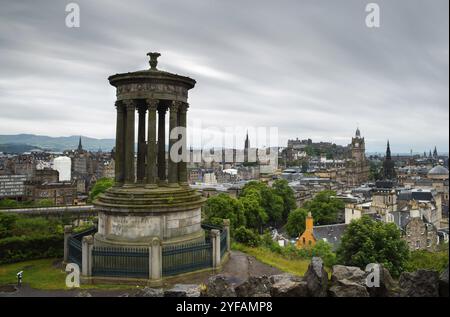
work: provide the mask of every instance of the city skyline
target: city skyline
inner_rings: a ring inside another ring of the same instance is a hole
[[[66,4],[43,0],[38,7],[17,3],[2,3],[1,23],[9,26],[1,28],[0,37],[2,44],[0,64],[3,70],[0,76],[0,134],[32,133],[42,135],[59,136],[80,134],[98,138],[114,138],[114,90],[105,79],[110,75],[132,69],[148,69],[145,54],[150,50],[161,51],[160,69],[186,74],[197,80],[196,89],[192,92],[191,101],[195,106],[188,115],[220,128],[251,123],[255,126],[277,126],[281,145],[296,137],[348,145],[358,125],[366,141],[367,151],[384,153],[388,138],[395,153],[424,152],[437,147],[439,152],[448,152],[448,1],[438,1],[425,4],[419,1],[409,2],[405,11],[405,1],[392,2],[378,1],[381,12],[381,28],[371,29],[365,26],[365,3],[353,1],[338,4],[331,1],[290,3],[284,7],[267,2],[218,2],[202,3],[195,1],[189,3],[157,1],[150,4],[135,0],[133,7],[110,1],[79,1],[81,22],[80,28],[67,28],[64,24]],[[128,28],[124,29],[113,20],[119,15]],[[220,11],[234,14],[219,15]]]

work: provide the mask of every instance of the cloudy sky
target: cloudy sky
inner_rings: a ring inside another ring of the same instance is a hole
[[[106,80],[112,74],[148,68],[147,51],[161,51],[158,68],[196,78],[198,84],[190,93],[189,119],[201,119],[204,127],[258,126],[277,127],[281,144],[294,137],[348,144],[358,124],[365,138],[367,151],[383,151],[388,137],[394,152],[427,151],[436,145],[441,152],[448,152],[449,134],[449,33],[448,0],[414,1],[410,0],[384,1],[377,0],[381,10],[380,28],[367,28],[365,22],[367,0],[311,0],[273,1],[251,0],[133,0],[123,1],[101,0],[75,0],[80,7],[80,28],[67,28],[65,24],[67,0],[14,1],[0,0],[0,134],[32,133],[55,136],[82,135],[100,138],[112,138],[115,134],[114,88]]]

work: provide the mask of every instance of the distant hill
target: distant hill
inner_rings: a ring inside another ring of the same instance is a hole
[[[1,150],[1,148],[20,149],[21,145],[23,148],[22,152],[28,151],[32,149],[38,148],[53,151],[61,151],[75,149],[77,148],[80,136],[58,137],[53,137],[29,134],[19,134],[15,135],[0,135],[0,152],[15,152],[11,151]],[[82,136],[81,137],[83,149],[92,151],[96,151],[100,149],[103,151],[109,151],[115,146],[115,139],[99,139]]]
[[[39,149],[39,148],[35,146],[31,146],[26,144],[11,144],[7,143],[9,144],[0,144],[0,152],[6,153],[19,154],[24,152],[28,152],[35,149]]]

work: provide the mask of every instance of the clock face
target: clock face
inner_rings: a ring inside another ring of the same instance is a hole
[[[355,147],[359,147],[359,143],[356,142],[355,145]]]

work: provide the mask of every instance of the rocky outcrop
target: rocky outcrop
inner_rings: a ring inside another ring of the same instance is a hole
[[[331,286],[328,292],[329,296],[334,297],[369,297],[369,293],[367,289],[366,282],[366,272],[362,271],[359,267],[346,266],[340,265],[335,265],[332,269],[331,282]]]
[[[92,296],[89,292],[85,291],[81,291],[74,297],[92,297]]]
[[[163,290],[159,288],[154,288],[146,287],[142,289],[141,289],[136,292],[134,296],[137,297],[162,297],[164,296],[164,292]]]
[[[321,258],[317,257],[313,257],[307,271],[305,275],[305,280],[307,284],[310,296],[317,297],[327,297],[328,281],[328,275],[324,268],[323,262]]]
[[[270,297],[271,284],[269,278],[266,276],[256,277],[251,275],[247,280],[235,288],[236,295],[239,297]]]
[[[365,284],[366,274],[367,276],[366,272],[365,272],[358,267],[350,266],[338,265],[334,265],[332,269],[331,282],[332,283],[336,283],[339,281],[344,280],[348,280],[348,281],[360,284]]]
[[[440,275],[439,282],[439,295],[442,297],[449,297],[449,269],[447,266],[447,269]]]
[[[236,293],[234,288],[232,284],[225,275],[217,275],[209,278],[208,281],[205,296],[210,297],[236,297]]]
[[[164,291],[164,297],[200,297],[201,291],[199,285],[195,284],[176,284],[170,289]]]
[[[271,284],[270,295],[273,297],[305,297],[309,296],[309,292],[307,283],[303,278],[299,277],[289,274],[281,274],[279,275],[274,275],[269,278]]]
[[[402,273],[399,280],[400,292],[400,296],[405,297],[439,297],[439,276],[436,271],[426,270],[419,270],[413,273],[407,272]]]
[[[379,267],[379,284],[368,288],[369,293],[371,297],[397,297],[399,294],[398,283],[395,282],[390,273],[383,265],[375,263],[370,263],[369,267]],[[376,282],[371,280],[372,281],[366,281],[366,286],[371,282]],[[365,278],[370,279],[370,275]]]

